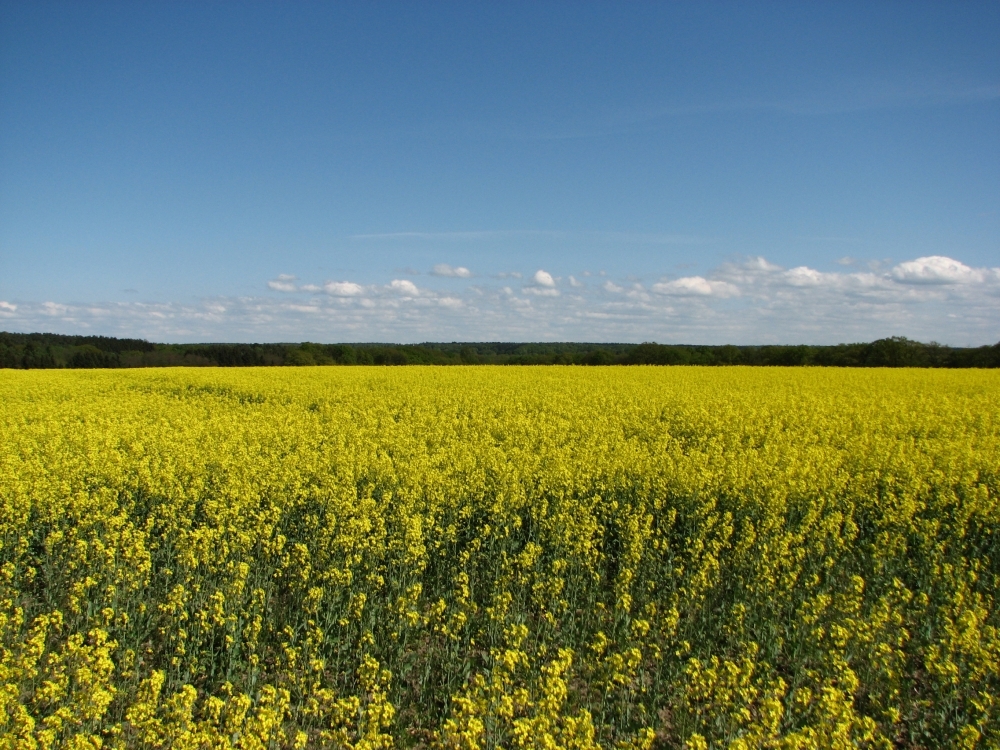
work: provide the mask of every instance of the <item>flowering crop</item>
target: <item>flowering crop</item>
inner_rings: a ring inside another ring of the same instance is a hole
[[[0,748],[452,748],[714,748],[995,747],[1000,745],[1000,508],[1000,373],[986,371],[644,368],[476,368],[0,372]]]

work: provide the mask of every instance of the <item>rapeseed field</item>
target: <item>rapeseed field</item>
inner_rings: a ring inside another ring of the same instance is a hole
[[[910,748],[1000,746],[1000,373],[985,371],[694,368],[459,367],[0,372],[0,748],[491,748]]]

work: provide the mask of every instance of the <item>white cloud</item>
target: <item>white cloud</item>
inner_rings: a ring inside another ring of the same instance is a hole
[[[659,282],[651,286],[652,290],[658,294],[669,296],[697,296],[725,298],[738,296],[741,292],[736,285],[725,281],[711,281],[699,276],[680,278],[666,282]]]
[[[579,281],[572,275],[568,276],[571,286],[576,288],[580,288],[584,286],[583,282]]]
[[[899,282],[913,284],[957,284],[978,282],[984,280],[987,269],[973,269],[958,261],[945,256],[929,256],[901,263],[895,266],[891,272],[892,277]]]
[[[364,291],[363,287],[356,283],[347,281],[328,281],[323,286],[323,290],[332,296],[341,297],[352,297],[362,295]]]
[[[1000,269],[970,267],[958,261],[920,258],[864,271],[864,265],[827,272],[803,266],[784,268],[759,257],[726,263],[701,275],[662,281],[647,288],[640,283],[622,284],[594,275],[597,283],[560,291],[557,278],[536,277],[520,290],[495,280],[438,296],[402,278],[367,286],[348,281],[296,284],[298,291],[326,292],[305,298],[263,294],[252,297],[213,297],[192,304],[135,302],[68,304],[58,302],[0,301],[0,317],[6,330],[135,336],[157,341],[277,341],[578,340],[732,343],[831,343],[868,340],[894,335],[958,345],[976,345],[1000,341]],[[292,283],[280,276],[273,281]]]
[[[784,272],[784,276],[788,283],[795,286],[814,286],[823,282],[823,273],[805,266],[800,266]]]
[[[389,287],[392,291],[408,296],[414,297],[419,296],[420,292],[414,283],[408,280],[401,280],[397,279],[390,282]]]
[[[71,308],[67,305],[55,303],[50,301],[47,301],[41,304],[41,312],[48,316],[65,316],[70,312]]]
[[[296,277],[292,275],[282,274],[274,280],[267,281],[267,286],[272,290],[284,292],[293,292],[297,290],[295,283]]]
[[[626,296],[634,300],[645,302],[649,302],[651,299],[650,295],[646,292],[641,283],[635,283],[631,289],[626,292]]]
[[[453,267],[445,263],[439,263],[434,266],[431,272],[432,275],[444,277],[470,278],[473,274],[469,269],[461,266]]]
[[[534,273],[533,278],[534,282],[539,285],[545,287],[555,287],[555,282],[550,273],[540,269]]]

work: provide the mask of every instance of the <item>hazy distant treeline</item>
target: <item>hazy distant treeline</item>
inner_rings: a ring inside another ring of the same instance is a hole
[[[400,365],[504,364],[513,365],[568,364],[593,365],[721,365],[986,368],[1000,367],[1000,344],[973,348],[957,348],[894,337],[871,342],[825,346],[797,345],[736,346],[570,343],[426,343],[417,345],[284,343],[268,344],[159,344],[137,339],[122,339],[100,336],[71,336],[42,333],[21,334],[0,332],[0,368],[85,368],[203,366]]]

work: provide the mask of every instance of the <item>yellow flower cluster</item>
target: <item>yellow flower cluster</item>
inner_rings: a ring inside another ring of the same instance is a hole
[[[1000,735],[1000,373],[985,371],[645,368],[478,368],[0,371],[0,748],[334,748],[372,750],[416,746],[467,750],[713,748],[998,747]]]

